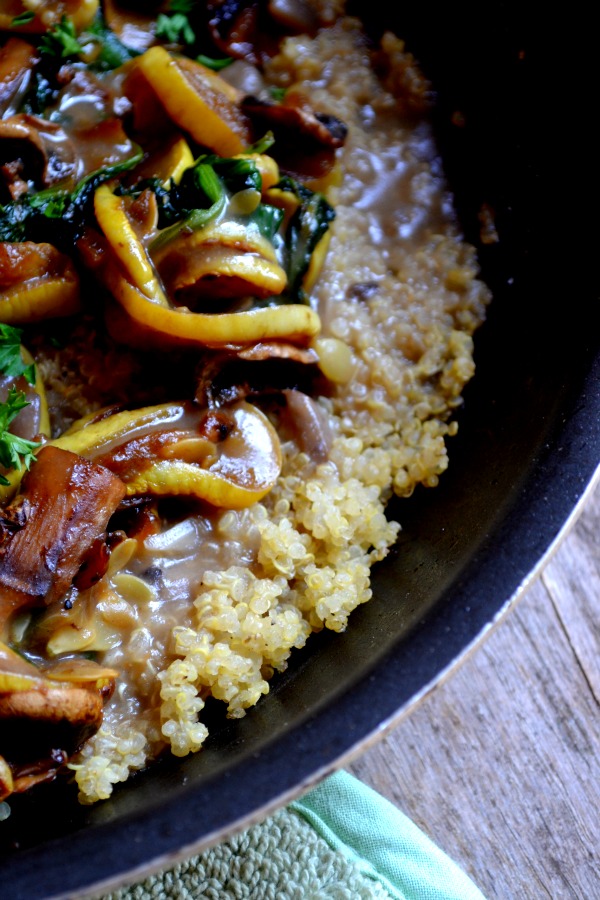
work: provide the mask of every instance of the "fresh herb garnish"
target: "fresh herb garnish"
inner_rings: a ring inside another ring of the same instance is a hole
[[[35,18],[35,13],[30,10],[26,10],[19,14],[14,17],[11,22],[11,27],[17,28],[17,27],[28,24]]]
[[[25,377],[29,384],[35,384],[35,364],[27,364],[23,361],[21,345],[22,330],[0,322],[0,372],[10,378]]]
[[[164,40],[169,43],[188,45],[192,45],[196,39],[196,34],[191,26],[187,14],[179,13],[169,15],[165,14],[161,14],[157,17],[155,33],[156,37]]]
[[[269,90],[271,95],[272,99],[277,102],[281,102],[284,98],[286,94],[287,90],[286,88],[274,86],[271,86]]]
[[[6,470],[14,470],[29,469],[35,458],[35,451],[40,447],[41,443],[28,440],[13,434],[8,430],[10,425],[22,409],[29,405],[24,392],[20,392],[12,385],[5,403],[0,403],[0,465]],[[4,475],[0,474],[0,485],[10,485],[9,481]]]
[[[63,60],[72,57],[77,57],[85,50],[78,40],[75,26],[72,20],[63,14],[60,22],[41,37],[39,48],[42,55],[53,57]]]
[[[193,0],[171,0],[167,13],[162,13],[157,16],[155,32],[156,37],[170,43],[183,45],[189,47],[196,43],[197,37],[188,15],[192,12],[194,5]]]

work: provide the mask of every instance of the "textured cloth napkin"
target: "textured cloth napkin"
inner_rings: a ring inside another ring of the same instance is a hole
[[[225,842],[170,869],[136,884],[104,896],[102,900],[199,900],[368,900],[483,900],[483,896],[466,874],[409,819],[383,797],[345,771],[339,771],[301,798],[267,819]]]

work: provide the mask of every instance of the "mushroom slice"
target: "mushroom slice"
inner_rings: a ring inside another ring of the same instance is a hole
[[[0,165],[17,164],[17,170],[21,180],[34,182],[37,187],[47,187],[62,182],[76,174],[75,152],[68,136],[59,125],[32,115],[20,113],[12,116],[0,122]]]
[[[316,32],[319,22],[314,6],[305,0],[268,0],[268,8],[270,16],[289,33],[298,34],[310,34]]]
[[[305,178],[320,178],[332,169],[336,160],[336,150],[344,145],[347,134],[347,127],[342,121],[331,115],[316,113],[300,93],[289,91],[280,104],[250,96],[243,97],[240,107],[252,122],[258,134],[272,131],[275,139],[271,152],[279,164],[287,173]]]
[[[97,730],[102,720],[103,703],[112,693],[117,672],[88,661],[67,660],[56,663],[49,671],[42,671],[0,641],[0,799],[15,793],[20,793],[43,781],[51,780],[67,762],[69,757]]]
[[[0,322],[8,324],[19,324],[35,322],[48,318],[70,316],[80,309],[79,276],[70,258],[48,243],[19,242],[0,242]]]
[[[304,0],[271,0],[267,3],[260,0],[210,0],[207,4],[207,26],[213,42],[218,49],[229,56],[245,60],[255,66],[262,67],[269,59],[277,53],[282,34],[298,34],[303,33],[314,34],[318,28],[319,22],[314,6]]]
[[[195,397],[198,404],[213,407],[225,406],[250,396],[277,393],[286,388],[303,386],[307,390],[314,380],[319,359],[318,354],[311,348],[305,348],[283,341],[265,341],[249,346],[230,346],[204,359],[198,368],[198,381]]]
[[[125,494],[125,487],[113,473],[66,450],[46,444],[38,453],[36,462],[23,478],[20,494],[1,514],[4,525],[0,547],[0,629],[4,626],[15,611],[22,608],[48,605],[65,594],[95,538],[105,530],[109,519]]]
[[[244,508],[262,499],[275,484],[281,469],[281,452],[277,434],[264,414],[249,404],[241,403],[226,412],[216,412],[200,409],[188,403],[172,403],[133,411],[121,412],[100,421],[77,427],[77,423],[64,435],[52,442],[53,446],[71,450],[111,470],[125,483],[127,495],[189,496],[223,508]]]
[[[202,65],[188,58],[172,55],[163,46],[155,45],[134,61],[132,77],[125,82],[124,91],[139,109],[156,99],[179,129],[190,135],[196,143],[226,157],[243,152],[251,142],[251,134],[248,121],[237,105],[240,94],[218,75]],[[143,116],[143,108],[138,116],[137,124],[151,125],[151,116]],[[150,90],[151,97],[144,90],[144,83]]]

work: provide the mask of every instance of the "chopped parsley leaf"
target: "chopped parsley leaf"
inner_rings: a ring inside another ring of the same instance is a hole
[[[34,364],[28,365],[23,361],[21,347],[21,342],[22,330],[9,325],[0,323],[0,372],[5,375],[11,378],[17,378],[24,375],[29,384],[35,384],[35,368]]]
[[[42,445],[38,442],[30,441],[13,434],[8,430],[11,423],[22,409],[29,405],[24,393],[17,391],[13,385],[9,392],[5,403],[0,403],[0,465],[6,470],[14,470],[29,469],[35,458],[35,451]],[[10,482],[4,475],[0,474],[0,484],[7,486]]]

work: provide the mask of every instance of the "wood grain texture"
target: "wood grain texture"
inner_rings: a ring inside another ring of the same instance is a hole
[[[489,900],[576,898],[582,900],[600,899],[600,557],[598,536],[600,527],[600,486],[591,494],[578,520],[535,582],[474,653],[381,742],[366,752],[349,767],[358,776],[396,804],[468,872]]]

